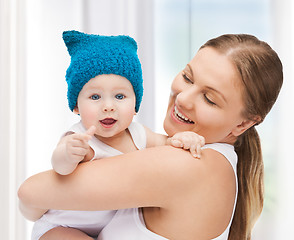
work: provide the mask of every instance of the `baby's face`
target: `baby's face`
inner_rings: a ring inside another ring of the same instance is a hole
[[[135,114],[135,109],[136,97],[131,83],[124,77],[112,74],[103,74],[95,77],[85,84],[78,97],[77,106],[74,110],[75,113],[80,114],[81,119],[83,124],[87,129],[93,125],[97,128],[95,134],[102,137],[111,137],[115,136],[128,128],[128,127],[132,121]]]

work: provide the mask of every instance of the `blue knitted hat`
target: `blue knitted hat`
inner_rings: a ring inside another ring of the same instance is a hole
[[[71,57],[71,62],[66,73],[66,79],[68,86],[67,96],[69,107],[72,112],[77,103],[78,96],[84,85],[91,79],[98,75],[109,74],[114,74],[122,76],[129,80],[133,87],[136,98],[136,102],[135,111],[138,112],[143,94],[143,82],[141,65],[137,53],[137,44],[135,40],[128,36],[104,36],[87,34],[76,31],[65,31],[63,34],[63,39],[66,45],[68,51]]]

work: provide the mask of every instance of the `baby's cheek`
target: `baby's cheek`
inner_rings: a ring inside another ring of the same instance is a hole
[[[128,110],[124,112],[122,117],[119,118],[124,121],[126,124],[130,124],[132,121],[135,115],[135,110]]]
[[[91,127],[93,125],[97,125],[97,123],[99,119],[99,117],[97,113],[92,113],[88,112],[86,113],[81,113],[81,118],[83,125],[87,128]]]

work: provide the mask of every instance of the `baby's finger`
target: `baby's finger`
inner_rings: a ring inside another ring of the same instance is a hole
[[[204,146],[205,144],[205,138],[204,137],[199,135],[200,142],[201,146]]]
[[[183,146],[182,142],[176,139],[171,139],[171,141],[170,141],[172,146],[175,147],[182,148]]]
[[[89,150],[85,148],[75,147],[73,148],[71,148],[70,151],[72,155],[74,155],[84,157],[88,151]]]
[[[193,157],[198,158],[200,158],[199,154],[197,152],[197,145],[192,145],[190,148],[190,153],[191,153]]]
[[[201,159],[199,158],[201,158],[201,153],[202,149],[201,151],[201,145],[199,144],[197,144],[196,150],[197,154],[197,158]]]
[[[97,128],[93,125],[84,133],[87,135],[91,137],[94,136],[96,129]]]
[[[196,146],[197,145],[192,145],[189,150],[191,151],[189,152],[193,155],[192,156],[196,158],[197,157]]]
[[[88,135],[82,134],[77,134],[75,137],[68,141],[68,145],[73,147],[77,147],[88,148],[89,144],[88,143]]]
[[[183,144],[183,149],[190,149],[191,148],[191,144],[194,142],[192,140],[187,138],[183,138],[182,140]]]
[[[74,135],[72,139],[76,141],[80,141],[81,143],[78,144],[84,143],[83,144],[85,143],[88,144],[88,141],[91,139],[92,135],[88,135],[85,131],[85,133],[78,133]]]

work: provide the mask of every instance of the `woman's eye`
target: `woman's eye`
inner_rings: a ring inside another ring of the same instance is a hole
[[[185,81],[192,84],[194,83],[187,75],[184,71],[182,74],[182,75]]]
[[[98,94],[94,94],[90,97],[92,100],[96,100],[100,99],[100,96]]]
[[[203,95],[206,102],[211,105],[216,105],[216,103],[209,99],[205,93],[204,95]]]
[[[121,100],[125,98],[126,97],[122,94],[116,94],[115,97],[116,99]]]

